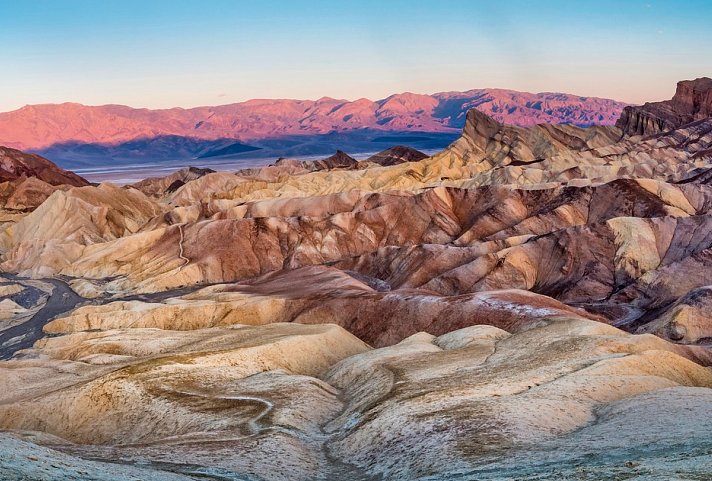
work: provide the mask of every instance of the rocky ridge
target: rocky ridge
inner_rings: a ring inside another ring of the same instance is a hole
[[[630,135],[653,135],[678,128],[683,125],[712,117],[712,79],[706,77],[678,82],[676,93],[670,101],[647,103],[642,106],[628,106],[624,108],[621,116],[616,125]]]
[[[63,170],[49,160],[38,155],[30,154],[9,148],[0,146],[0,227],[6,222],[11,224],[22,218],[24,214],[39,206],[57,190],[67,190],[71,188],[90,185],[86,180],[70,171]]]

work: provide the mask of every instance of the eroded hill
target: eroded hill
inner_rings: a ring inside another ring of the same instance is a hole
[[[581,128],[569,125],[510,126],[471,110],[461,138],[440,154],[425,158],[399,147],[361,163],[342,153],[311,164],[284,160],[266,168],[230,173],[188,169],[128,187],[65,185],[19,213],[6,205],[1,233],[0,340],[0,371],[0,428],[4,428],[0,476],[104,480],[109,468],[116,479],[394,480],[617,479],[704,479],[712,460],[707,411],[712,397],[712,320],[707,309],[712,278],[712,191],[710,171],[712,121],[697,99],[706,99],[706,81],[682,82],[673,101],[628,109],[617,126]]]

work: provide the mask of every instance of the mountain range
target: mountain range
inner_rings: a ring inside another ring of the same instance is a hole
[[[324,97],[317,100],[255,100],[220,106],[155,110],[133,108],[120,105],[88,106],[75,103],[29,105],[17,110],[0,114],[0,144],[44,155],[66,167],[75,167],[125,159],[151,160],[244,155],[263,157],[324,154],[340,148],[354,152],[375,152],[398,143],[422,149],[440,149],[455,139],[464,126],[467,111],[475,108],[501,122],[521,126],[531,126],[539,123],[587,125],[609,125],[615,123],[626,104],[612,100],[558,93],[529,93],[498,89],[477,89],[464,92],[444,92],[428,95],[409,93],[396,94],[375,102],[364,98],[353,101]]]

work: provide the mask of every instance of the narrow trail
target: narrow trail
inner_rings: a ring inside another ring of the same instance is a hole
[[[179,391],[173,391],[178,395],[198,397],[209,399],[214,399],[241,402],[254,403],[262,406],[262,410],[246,421],[247,427],[251,434],[257,434],[264,429],[268,428],[268,426],[260,426],[260,420],[271,413],[274,408],[274,404],[269,400],[254,396],[238,395],[214,395],[195,392]]]
[[[183,245],[184,239],[184,235],[183,226],[186,224],[178,224],[178,228],[180,233],[179,246],[179,258],[183,260],[184,264],[178,268],[179,273],[186,265],[190,263],[190,259],[184,256],[184,249]]]

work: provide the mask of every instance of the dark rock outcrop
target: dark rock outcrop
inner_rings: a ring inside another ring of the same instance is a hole
[[[49,160],[38,155],[26,153],[15,149],[0,146],[0,182],[10,181],[18,179],[22,177],[35,177],[51,185],[61,185],[84,186],[90,183],[76,174],[62,169]]]
[[[383,166],[387,166],[410,162],[420,161],[428,157],[426,154],[408,146],[399,145],[380,152],[366,159],[367,162],[371,162]]]
[[[216,171],[208,168],[199,168],[190,166],[179,170],[168,176],[162,177],[153,177],[145,179],[132,185],[132,187],[137,189],[147,195],[154,196],[159,196],[166,193],[171,193],[175,191],[183,185],[191,181]]]
[[[641,106],[630,106],[626,107],[616,125],[626,133],[630,135],[653,135],[675,129],[687,124],[712,116],[712,78],[703,77],[693,80],[682,81],[678,83],[676,92],[672,99],[667,101],[647,103]]]
[[[314,161],[306,162],[306,166],[312,170],[328,170],[340,168],[341,169],[352,169],[356,168],[358,161],[341,150],[337,150],[335,154],[327,158]]]

